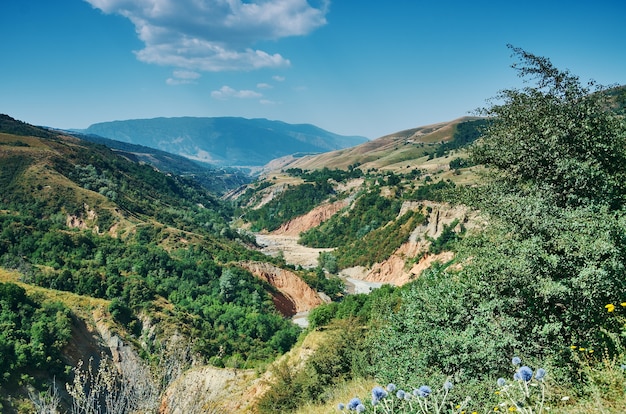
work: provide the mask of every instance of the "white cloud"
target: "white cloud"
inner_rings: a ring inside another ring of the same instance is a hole
[[[326,23],[325,17],[329,0],[321,0],[321,5],[317,8],[310,6],[307,0],[255,0],[251,1],[233,0],[84,0],[106,13],[119,14],[131,20],[135,27],[138,36],[145,44],[145,48],[135,53],[139,60],[150,63],[202,71],[248,70],[266,67],[282,67],[291,64],[288,59],[280,55],[254,49],[253,45],[259,41],[280,39],[284,37],[305,35]]]
[[[263,105],[276,105],[277,103],[278,102],[266,99],[262,99],[258,102]]]
[[[273,88],[273,86],[267,83],[259,83],[256,85],[258,89],[269,89]]]
[[[272,79],[279,82],[283,82],[285,79],[285,77],[277,75],[276,75],[272,77]]]
[[[195,80],[201,77],[201,74],[197,72],[185,70],[175,70],[173,73],[173,77],[167,79],[166,82],[169,85],[174,85],[189,84],[196,83]]]
[[[262,97],[262,94],[251,90],[236,90],[230,87],[225,85],[218,90],[211,92],[211,96],[216,99],[225,99],[234,98],[245,99],[258,98]]]

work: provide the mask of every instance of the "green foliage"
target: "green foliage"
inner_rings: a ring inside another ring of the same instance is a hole
[[[339,183],[344,182],[350,179],[359,178],[363,176],[363,172],[354,166],[346,171],[338,169],[331,170],[327,167],[317,170],[303,170],[299,168],[291,168],[286,170],[285,172],[293,176],[299,177],[308,182],[322,183],[331,180]]]
[[[485,128],[489,123],[489,121],[485,119],[479,119],[477,120],[473,120],[460,123],[456,126],[455,132],[451,141],[442,143],[438,146],[434,156],[437,157],[441,157],[446,155],[455,150],[469,146],[481,136]]]
[[[248,211],[244,216],[245,219],[253,223],[252,229],[256,231],[263,229],[270,231],[277,229],[281,225],[291,219],[306,213],[335,193],[332,185],[326,181],[319,181],[312,184],[304,184],[289,188],[280,195],[258,209]]]
[[[310,287],[318,291],[322,291],[333,300],[335,300],[344,295],[345,285],[342,279],[335,275],[329,275],[327,276],[320,264],[320,265],[311,271],[305,271],[301,277]]]
[[[364,336],[363,327],[350,320],[335,323],[329,337],[306,362],[302,369],[296,370],[286,362],[274,368],[275,381],[268,392],[261,397],[258,406],[260,413],[288,412],[307,403],[321,403],[327,401],[332,395],[332,387],[347,381],[358,373],[363,364],[364,344]]]
[[[11,283],[0,283],[0,383],[16,383],[22,374],[27,372],[31,373],[37,370],[47,370],[58,375],[62,375],[64,366],[61,360],[61,351],[68,341],[71,335],[71,320],[70,311],[58,302],[39,302],[28,296],[23,288]]]
[[[297,339],[299,328],[276,312],[269,293],[273,289],[239,268],[223,268],[217,261],[260,259],[260,255],[235,244],[228,247],[207,243],[169,252],[156,244],[162,237],[163,227],[143,226],[138,228],[134,239],[123,240],[87,231],[68,231],[51,220],[42,220],[11,214],[0,214],[0,264],[23,271],[26,279],[42,286],[91,296],[112,299],[110,310],[117,320],[133,330],[137,327],[136,311],[150,307],[157,296],[168,298],[175,306],[181,327],[192,330],[197,340],[197,351],[207,356],[220,355],[219,364],[239,354],[251,365],[268,360],[287,350]]]
[[[522,194],[536,194],[560,207],[577,207],[592,203],[608,204],[613,210],[623,207],[626,186],[626,139],[624,121],[608,109],[607,97],[599,86],[592,90],[595,85],[582,86],[577,77],[566,71],[559,71],[548,59],[530,54],[520,49],[511,47],[521,61],[513,67],[518,69],[520,76],[534,76],[537,80],[537,88],[503,90],[497,98],[505,103],[493,105],[481,111],[492,119],[483,138],[473,149],[474,161],[495,169],[498,181]]]
[[[460,238],[465,232],[465,228],[461,225],[459,232],[456,232],[455,229],[459,224],[459,220],[455,219],[454,221],[447,225],[444,224],[442,232],[437,239],[431,239],[431,244],[428,251],[434,254],[438,254],[445,250],[453,250],[454,245]]]
[[[345,268],[353,266],[370,266],[375,263],[384,261],[404,243],[407,241],[412,231],[419,225],[424,222],[425,218],[422,214],[412,211],[408,211],[399,218],[380,228],[370,231],[361,238],[344,245],[339,246],[334,252],[337,257],[337,263],[340,268]]]
[[[414,191],[407,192],[403,195],[403,199],[407,200],[416,201],[430,200],[431,201],[449,201],[451,197],[451,192],[457,187],[452,181],[448,180],[447,181],[441,180],[435,183],[427,182],[430,181],[425,179],[426,183],[417,187]],[[425,178],[430,178],[430,175]]]
[[[396,217],[400,209],[401,203],[397,200],[393,200],[380,196],[380,189],[374,189],[361,195],[354,204],[353,208],[345,214],[336,214],[320,226],[309,230],[301,234],[300,243],[311,247],[338,247],[362,239],[367,233],[384,225]]]
[[[0,114],[0,132],[21,136],[30,136],[44,138],[55,138],[57,134],[54,133],[45,129],[36,127],[15,119],[5,114]]]

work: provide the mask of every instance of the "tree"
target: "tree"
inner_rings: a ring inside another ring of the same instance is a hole
[[[608,96],[603,88],[590,81],[587,86],[581,85],[578,78],[567,71],[561,71],[554,67],[547,58],[536,56],[521,49],[508,45],[520,61],[513,65],[521,77],[534,77],[537,81],[536,87],[502,90],[496,99],[502,102],[479,111],[493,120],[487,126],[485,134],[472,149],[474,161],[492,168],[499,183],[522,194],[537,194],[544,198],[552,200],[559,206],[580,206],[591,202],[607,204],[614,210],[623,207],[626,187],[626,137],[623,120],[609,109]]]

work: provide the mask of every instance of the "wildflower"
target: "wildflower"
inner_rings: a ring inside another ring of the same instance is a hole
[[[337,410],[343,411],[345,409],[345,405],[343,403],[339,403],[337,408],[339,409]]]
[[[532,379],[533,375],[533,370],[526,366],[524,366],[519,369],[520,379],[522,379],[524,381],[529,381]]]
[[[626,307],[626,302],[623,302],[619,304],[621,305],[619,306]]]
[[[446,381],[443,386],[444,390],[447,391],[451,390],[453,388],[453,384],[449,381]]]
[[[514,380],[516,381],[521,380],[521,376],[520,376],[519,372],[516,372],[513,377]]]
[[[518,357],[513,357],[512,360],[512,364],[515,365],[520,365],[521,363],[521,359]]]
[[[626,364],[622,364],[621,363],[620,368],[622,371],[626,371]]]
[[[355,409],[357,413],[363,413],[366,409],[364,405],[362,404],[358,404]]]
[[[375,406],[379,404],[379,400],[373,397],[372,398],[371,402],[372,406]]]
[[[593,349],[589,349],[588,351],[589,353],[593,353],[595,351]]]
[[[394,392],[397,388],[395,384],[391,383],[389,383],[386,388],[388,392]]]
[[[510,412],[515,412],[516,410],[515,406],[510,406],[508,410]]]
[[[396,397],[399,399],[404,399],[405,397],[405,393],[406,395],[405,391],[401,390],[398,390],[396,394]]]
[[[361,402],[359,398],[355,398],[351,399],[347,406],[348,409],[351,410],[355,410],[357,406],[361,404]]]
[[[535,374],[535,377],[537,380],[541,380],[545,377],[546,373],[545,369],[541,368],[537,369],[537,370]]]
[[[611,303],[606,305],[605,304],[605,308],[606,308],[608,312],[613,312],[615,309],[615,305]]]
[[[579,351],[584,352],[586,349],[587,348],[581,347],[580,346]]]
[[[384,398],[388,395],[387,391],[386,390],[379,386],[375,386],[372,390],[372,399],[380,400]]]
[[[498,378],[497,383],[497,384],[499,387],[503,387],[506,383],[506,380],[503,378]]]
[[[420,397],[426,398],[430,395],[432,391],[430,387],[425,385],[423,385],[418,389],[418,393]]]
[[[575,345],[571,345],[570,348],[574,350],[575,349],[578,347]]]

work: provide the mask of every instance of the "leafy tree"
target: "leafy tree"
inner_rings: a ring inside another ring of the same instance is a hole
[[[512,66],[517,69],[521,78],[531,76],[537,78],[537,87],[503,90],[497,97],[497,101],[503,101],[481,111],[491,119],[484,136],[473,149],[474,161],[492,168],[498,182],[505,186],[512,188],[521,195],[536,194],[560,207],[584,205],[590,203],[601,203],[609,205],[614,210],[623,206],[626,189],[626,136],[624,132],[624,121],[609,110],[607,94],[601,93],[604,89],[591,82],[586,86],[581,85],[578,78],[567,71],[561,71],[554,67],[547,58],[539,57],[515,47],[509,46],[520,60]]]
[[[626,212],[624,208],[626,161],[626,124],[607,106],[602,88],[581,85],[575,76],[555,68],[548,59],[511,47],[519,61],[515,66],[522,77],[535,76],[537,86],[502,91],[496,103],[482,112],[491,118],[487,129],[472,151],[473,159],[490,167],[487,183],[467,191],[467,201],[487,215],[489,226],[480,234],[462,239],[458,244],[458,267],[435,267],[415,281],[403,296],[400,308],[383,319],[383,326],[374,336],[373,370],[380,378],[409,384],[436,372],[450,376],[462,370],[467,377],[475,380],[501,375],[502,363],[515,354],[551,365],[566,378],[565,366],[573,367],[569,345],[616,351],[609,334],[621,332],[616,320],[604,310],[605,304],[622,302],[626,284],[623,274],[626,264]]]

